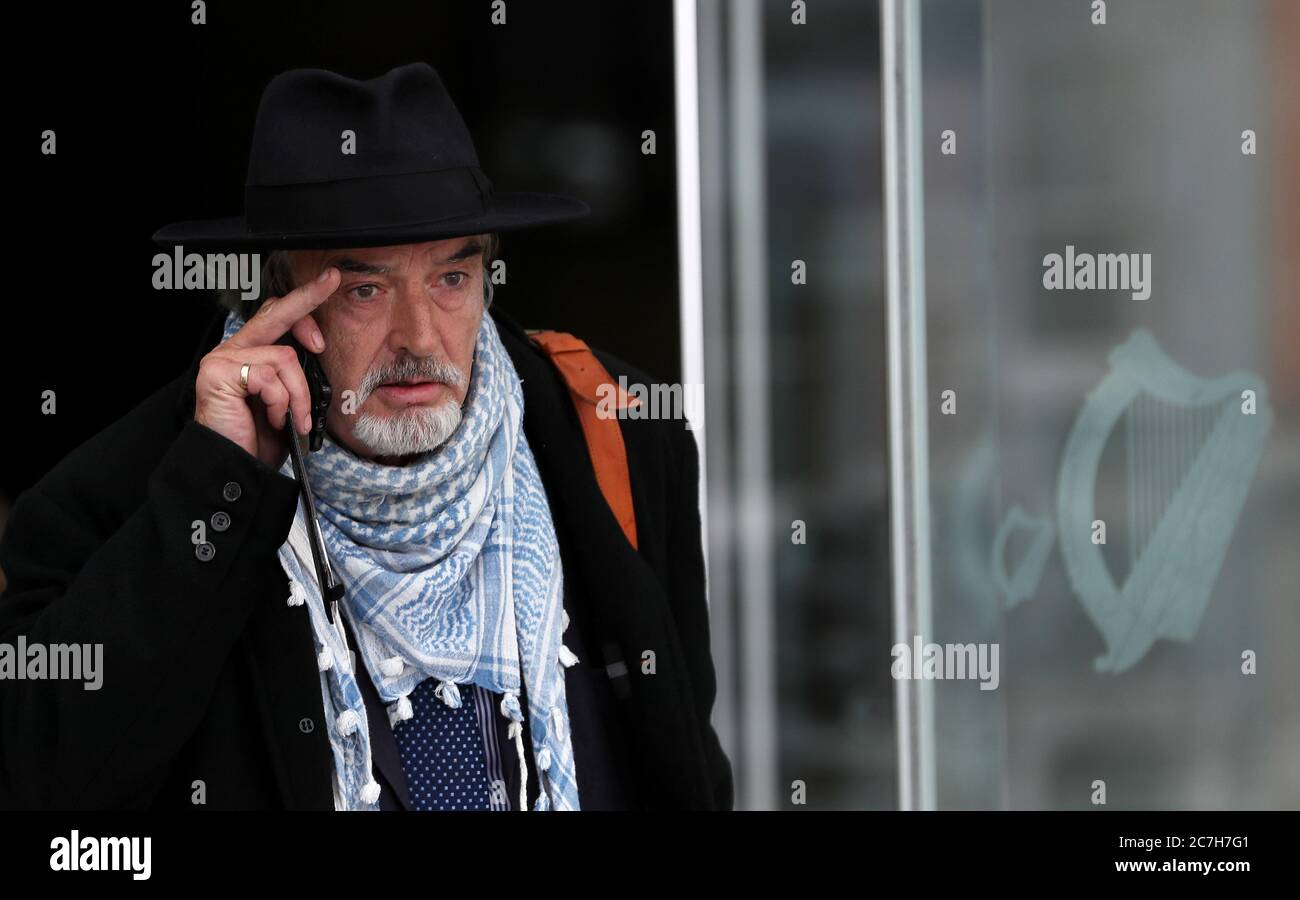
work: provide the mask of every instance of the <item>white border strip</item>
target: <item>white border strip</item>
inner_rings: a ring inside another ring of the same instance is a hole
[[[750,0],[733,0],[729,8],[730,155],[733,167],[731,255],[734,266],[734,323],[732,342],[735,368],[731,388],[735,397],[736,503],[737,568],[741,718],[741,764],[747,809],[778,809],[778,723],[773,546],[770,399],[771,373],[768,306],[766,149],[763,6]]]
[[[708,300],[703,304],[704,378],[709,421],[707,466],[710,516],[706,536],[712,565],[708,571],[710,597],[709,618],[717,687],[712,723],[729,758],[738,762],[742,745],[737,734],[740,717],[737,614],[739,602],[734,566],[739,537],[735,529],[735,454],[730,432],[735,398],[733,394],[733,341],[729,322],[732,291],[727,223],[730,218],[729,196],[732,165],[728,151],[727,80],[724,74],[727,57],[724,27],[726,8],[720,1],[697,4],[698,78],[703,291]],[[743,809],[747,801],[746,786],[737,769],[736,805]]]
[[[882,93],[884,158],[886,307],[894,641],[911,645],[914,634],[931,641],[930,535],[928,425],[926,366],[923,193],[919,0],[881,0]],[[930,680],[895,680],[900,805],[901,809],[935,809],[935,774],[933,692]]]
[[[679,306],[683,392],[686,397],[688,386],[705,384],[700,157],[697,15],[696,0],[674,0],[674,49],[679,283]],[[690,425],[698,445],[700,464],[699,499],[702,537],[709,534],[707,516],[707,453],[704,403],[699,403],[691,412]],[[706,578],[706,602],[708,597],[708,540],[702,540]]]

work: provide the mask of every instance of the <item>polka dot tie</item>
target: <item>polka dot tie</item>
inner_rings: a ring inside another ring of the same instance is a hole
[[[393,727],[407,781],[411,807],[421,811],[466,810],[490,810],[490,787],[483,739],[471,693],[462,685],[462,706],[452,709],[434,694],[437,679],[428,678],[417,685],[409,695],[413,716]]]

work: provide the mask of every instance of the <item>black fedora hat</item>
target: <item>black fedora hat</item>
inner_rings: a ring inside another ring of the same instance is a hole
[[[339,248],[414,243],[480,233],[507,231],[570,220],[590,211],[584,202],[558,195],[526,192],[498,193],[481,169],[468,129],[436,71],[426,63],[412,63],[370,80],[356,80],[321,69],[291,70],[273,78],[264,91],[255,121],[248,164],[244,216],[172,223],[156,231],[152,239],[159,244],[232,248]],[[351,132],[354,152],[346,153],[346,132]]]

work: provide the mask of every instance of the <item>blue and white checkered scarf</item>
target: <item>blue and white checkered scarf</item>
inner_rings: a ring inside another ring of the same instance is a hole
[[[577,810],[579,802],[564,683],[564,667],[577,661],[560,638],[568,623],[563,607],[561,562],[546,495],[522,430],[523,396],[521,383],[490,316],[484,313],[477,338],[472,376],[461,423],[446,444],[405,467],[387,466],[358,457],[327,436],[322,450],[305,455],[326,546],[346,593],[342,606],[357,640],[359,652],[394,725],[412,715],[408,694],[427,677],[439,680],[437,695],[453,708],[461,704],[458,684],[477,684],[502,696],[501,713],[508,717],[521,768],[519,809],[527,808],[520,701],[521,679],[527,699],[532,750],[542,784],[534,809]],[[306,604],[318,647],[322,690],[335,766],[335,807],[346,810],[375,808],[380,790],[373,777],[367,717],[344,635],[327,621],[314,573],[303,503],[278,556],[290,580],[290,605]],[[233,313],[226,321],[225,339],[244,324]],[[290,460],[282,471],[293,477]]]

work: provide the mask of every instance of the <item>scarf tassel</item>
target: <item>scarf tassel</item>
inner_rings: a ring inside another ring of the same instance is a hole
[[[509,690],[504,695],[500,705],[501,714],[511,720],[508,732],[509,739],[514,740],[520,772],[520,783],[518,809],[524,810],[528,809],[527,798],[527,770],[522,737],[523,729],[523,717],[519,702],[518,693]]]
[[[400,696],[396,702],[389,705],[388,709],[390,726],[395,726],[399,723],[413,718],[413,710],[408,695],[405,694]]]
[[[553,808],[553,804],[550,796],[551,790],[551,782],[550,771],[552,763],[552,755],[549,747],[543,747],[539,753],[537,759],[539,779],[539,795],[533,806],[534,811],[547,811]]]
[[[440,698],[450,708],[457,709],[461,707],[462,701],[458,686],[454,681],[443,680],[439,682],[434,691],[435,696]]]
[[[522,724],[518,722],[512,722],[508,730],[508,736],[515,742],[520,773],[520,788],[518,809],[527,809],[527,772],[522,739]]]
[[[375,781],[372,774],[369,780],[363,788],[360,795],[362,802],[368,805],[375,805],[379,800],[381,789],[377,781]]]
[[[357,730],[359,723],[359,718],[355,710],[348,708],[336,718],[336,726],[339,732],[344,735],[350,735]]]

